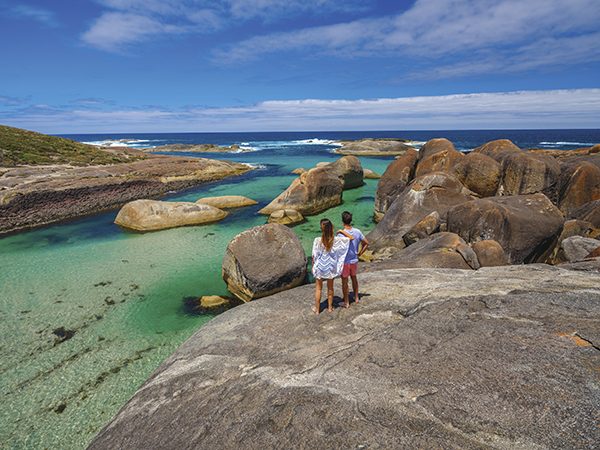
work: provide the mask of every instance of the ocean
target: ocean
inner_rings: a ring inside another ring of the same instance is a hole
[[[266,217],[257,212],[289,186],[296,177],[291,171],[300,167],[308,169],[323,161],[333,162],[341,157],[333,152],[338,146],[337,140],[372,138],[399,138],[413,140],[417,147],[429,139],[443,137],[452,141],[458,151],[467,152],[494,139],[509,139],[522,148],[572,149],[600,144],[600,130],[580,130],[406,131],[246,133],[110,134],[63,135],[81,142],[147,148],[176,143],[197,144],[238,145],[247,151],[235,153],[171,153],[249,163],[257,169],[240,176],[161,196],[164,201],[194,201],[203,197],[225,195],[243,195],[258,201],[257,205],[233,210],[220,223],[145,233],[129,233],[113,224],[118,210],[106,211],[31,230],[0,236],[0,379],[0,447],[4,449],[84,449],[98,432],[116,413],[158,365],[213,316],[193,314],[186,306],[186,299],[210,295],[229,295],[221,276],[221,265],[227,243],[241,231],[266,223]],[[294,227],[308,256],[315,236],[319,235],[319,220],[325,216],[341,227],[341,212],[348,210],[354,214],[354,224],[366,234],[375,226],[372,217],[377,180],[365,180],[365,186],[344,192],[343,203]],[[363,166],[381,175],[394,156],[382,157],[359,157]],[[307,298],[306,309],[309,315],[314,299]]]

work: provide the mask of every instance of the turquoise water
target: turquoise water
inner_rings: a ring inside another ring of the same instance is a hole
[[[260,168],[239,177],[164,196],[167,201],[194,201],[202,197],[225,195],[244,195],[260,202],[255,206],[234,210],[218,224],[180,228],[144,234],[126,232],[113,223],[118,211],[114,210],[0,238],[0,449],[83,449],[124,404],[157,366],[211,317],[185,313],[184,298],[229,294],[221,277],[221,265],[227,243],[241,231],[266,223],[266,217],[257,212],[289,186],[296,176],[291,173],[297,167],[311,168],[321,161],[335,161],[340,157],[331,152],[336,147],[326,139],[359,139],[365,137],[397,137],[423,141],[436,137],[448,137],[459,150],[468,150],[493,139],[508,138],[521,147],[573,148],[600,143],[600,130],[560,130],[556,131],[430,132],[295,133],[66,136],[85,142],[133,137],[139,141],[127,144],[138,148],[173,143],[213,143],[225,146],[236,144],[253,148],[253,152],[233,154],[204,154],[200,156],[251,163]],[[294,227],[308,256],[318,231],[320,218],[327,217],[341,227],[340,213],[347,209],[354,213],[354,222],[365,234],[373,228],[372,215],[377,180],[367,180],[363,187],[343,192],[343,204]],[[374,158],[360,157],[363,166],[381,175],[393,157]],[[307,298],[307,310],[315,299]]]
[[[266,223],[266,217],[256,212],[286,188],[296,176],[288,172],[299,166],[310,168],[320,161],[340,158],[334,155],[315,159],[303,157],[292,158],[277,168],[278,176],[265,176],[266,167],[238,178],[167,196],[165,200],[194,201],[202,197],[230,194],[245,195],[261,203],[252,207],[234,210],[219,224],[180,228],[145,234],[128,233],[113,224],[116,210],[0,238],[0,283],[3,289],[0,304],[0,321],[3,331],[0,335],[0,448],[45,448],[80,449],[85,447],[159,364],[211,317],[186,315],[183,298],[207,295],[228,295],[227,287],[221,278],[221,265],[226,246],[235,235],[246,229]],[[374,226],[371,217],[377,180],[367,180],[365,187],[344,192],[344,204],[295,227],[308,256],[321,218],[328,216],[341,227],[340,213],[347,208],[356,214],[356,225],[367,231]],[[364,166],[382,174],[389,161],[374,159]],[[314,300],[307,298],[307,309]]]

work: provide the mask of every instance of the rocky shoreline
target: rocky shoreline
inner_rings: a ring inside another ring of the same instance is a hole
[[[169,449],[192,448],[230,449],[321,448],[344,449],[420,448],[439,449],[565,449],[594,448],[600,441],[600,274],[597,261],[571,270],[540,264],[483,268],[477,271],[448,269],[398,269],[359,274],[362,295],[359,303],[317,316],[309,309],[315,286],[305,285],[245,304],[225,312],[203,326],[153,373],[130,400],[93,441],[88,449]],[[335,292],[341,292],[338,279]]]
[[[65,219],[115,208],[137,199],[154,198],[171,191],[177,191],[226,177],[238,175],[253,169],[249,166],[232,162],[209,159],[147,154],[130,148],[110,148],[111,152],[126,152],[130,154],[145,155],[146,159],[125,164],[88,166],[84,167],[63,165],[24,166],[0,169],[0,234],[56,222]]]
[[[142,149],[146,152],[167,152],[176,151],[199,152],[246,152],[252,151],[234,144],[228,147],[223,147],[213,144],[203,144],[199,145],[187,144],[182,144],[171,144]]]

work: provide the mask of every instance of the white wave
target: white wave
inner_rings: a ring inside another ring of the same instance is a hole
[[[540,142],[539,146],[540,145],[555,146],[593,146],[596,144],[590,143],[570,142],[562,141],[559,141],[555,142]]]
[[[273,148],[288,147],[300,146],[313,145],[327,145],[340,146],[344,144],[330,140],[314,138],[314,139],[295,140],[287,141],[266,141],[244,142],[238,145],[243,146],[247,146],[256,150],[260,150]]]
[[[265,169],[268,167],[265,165],[253,163],[239,163],[245,165],[252,168],[259,169]]]
[[[239,146],[239,150],[232,151],[232,153],[236,153],[251,152],[259,151],[262,149],[243,144]]]
[[[143,143],[151,142],[150,140],[136,139],[120,139],[116,140],[106,139],[107,140],[95,141],[85,141],[82,143],[101,147],[127,147],[136,148],[149,147]]]

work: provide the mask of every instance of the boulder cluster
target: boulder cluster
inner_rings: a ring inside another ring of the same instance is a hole
[[[300,177],[294,180],[286,190],[260,211],[263,214],[270,215],[279,210],[295,210],[304,215],[314,215],[333,207],[340,205],[342,201],[342,194],[344,190],[355,188],[363,185],[364,172],[359,159],[355,156],[345,156],[332,163],[319,163],[316,167],[306,171],[297,168]]]
[[[451,142],[445,139],[429,140],[419,151],[410,150],[390,164],[378,183],[374,208],[374,218],[379,224],[367,235],[370,245],[370,260],[380,262],[387,267],[436,267],[477,269],[483,266],[540,262],[552,264],[583,259],[600,245],[600,205],[600,145],[571,157],[561,154],[560,158],[534,150],[522,150],[508,140],[491,141],[466,154],[457,151]]]

